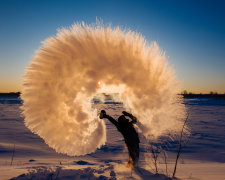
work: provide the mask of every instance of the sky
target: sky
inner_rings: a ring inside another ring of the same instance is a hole
[[[31,61],[35,51],[41,46],[41,42],[47,38],[56,35],[58,29],[65,27],[69,27],[74,23],[83,21],[88,24],[95,23],[97,18],[102,20],[105,25],[109,24],[132,30],[140,33],[145,37],[148,42],[156,41],[164,52],[168,58],[170,65],[174,67],[178,78],[182,84],[182,90],[197,93],[206,93],[213,91],[220,93],[225,93],[225,1],[221,0],[145,0],[140,1],[130,0],[89,0],[7,0],[0,0],[0,92],[22,91],[22,87],[24,71]]]

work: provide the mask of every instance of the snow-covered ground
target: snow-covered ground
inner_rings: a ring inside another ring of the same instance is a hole
[[[155,176],[155,171],[150,152],[146,150],[143,143],[141,143],[141,154],[139,166],[139,170],[131,171],[126,165],[128,158],[128,154],[122,137],[115,127],[106,120],[107,132],[107,141],[106,145],[99,149],[94,153],[83,156],[75,157],[70,157],[62,154],[58,154],[52,149],[45,144],[43,140],[36,135],[31,133],[24,125],[20,109],[21,101],[15,97],[0,97],[0,180],[13,178],[14,179],[93,179],[166,179],[166,174],[171,176],[174,166],[177,144],[173,142],[168,148],[167,173],[166,170],[166,165],[163,160],[164,156],[160,155],[158,164],[159,166],[159,174]],[[188,109],[189,115],[189,124],[191,128],[191,132],[190,141],[184,149],[179,162],[176,176],[181,179],[208,179],[225,180],[225,100],[215,99],[185,99],[185,103]],[[120,115],[123,108],[121,103],[113,103],[110,99],[106,99],[106,104],[99,103],[96,101],[94,105],[99,109],[104,109],[110,114],[116,118]]]

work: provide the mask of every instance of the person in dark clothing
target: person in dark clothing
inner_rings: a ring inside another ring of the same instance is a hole
[[[100,114],[100,119],[107,118],[111,123],[115,125],[117,129],[123,136],[129,152],[129,159],[128,164],[132,166],[133,169],[136,164],[137,164],[139,157],[139,144],[140,142],[138,134],[133,126],[137,122],[137,118],[135,117],[131,114],[125,111],[121,112],[124,113],[118,119],[118,121],[117,121],[110,116],[106,114],[105,110],[102,110]],[[131,122],[124,116],[128,116],[132,121]]]

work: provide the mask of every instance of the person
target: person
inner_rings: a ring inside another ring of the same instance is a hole
[[[105,110],[101,110],[100,117],[100,119],[107,118],[111,123],[115,125],[117,129],[123,136],[127,147],[129,152],[129,158],[128,165],[132,167],[133,168],[137,165],[139,158],[139,144],[140,142],[138,134],[135,129],[133,125],[137,123],[137,118],[135,117],[131,114],[125,111],[121,112],[124,113],[118,119],[118,121],[117,121],[113,118],[110,116],[106,114]],[[124,116],[128,116],[131,120],[131,123],[126,117]]]

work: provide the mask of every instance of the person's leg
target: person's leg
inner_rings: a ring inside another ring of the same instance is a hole
[[[138,142],[134,148],[134,155],[133,164],[136,165],[137,165],[139,158],[139,144]]]
[[[129,155],[132,161],[132,165],[134,166],[137,162],[139,157],[139,146],[135,145],[128,145]]]
[[[132,146],[128,144],[126,144],[127,148],[128,148],[129,158],[128,163],[128,167],[131,167],[133,170],[133,163],[134,155]]]
[[[139,158],[139,143],[135,144],[126,144],[129,152],[129,159],[128,164],[132,164],[133,168],[136,164],[137,165]]]
[[[139,143],[136,144],[128,145],[129,154],[132,160],[132,162],[133,166],[137,165],[139,158]]]

